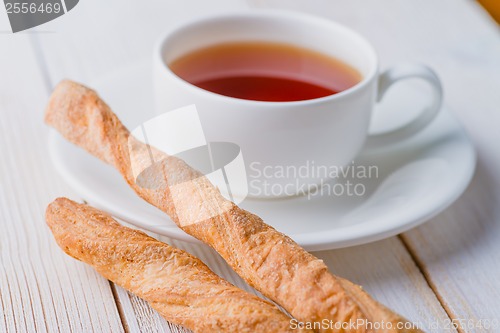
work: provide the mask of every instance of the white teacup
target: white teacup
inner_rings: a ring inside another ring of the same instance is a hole
[[[434,90],[433,103],[414,120],[388,132],[370,136],[369,144],[377,148],[406,138],[421,130],[431,122],[439,112],[442,102],[442,88],[439,80],[433,70],[421,65],[410,65],[394,67],[379,75],[377,55],[368,41],[355,32],[335,22],[312,16],[292,12],[269,10],[263,11],[255,10],[212,16],[196,20],[171,30],[159,43],[155,50],[153,72],[157,113],[162,113],[192,104],[196,105],[204,133],[207,142],[232,142],[240,146],[247,172],[249,196],[261,198],[302,194],[305,185],[309,190],[325,180],[323,176],[310,173],[297,178],[293,171],[278,177],[274,171],[281,168],[296,169],[313,164],[317,166],[345,166],[359,153],[367,138],[371,115],[375,105],[393,83],[405,78],[420,78],[428,82]],[[168,64],[175,59],[197,49],[221,43],[235,41],[258,41],[286,43],[315,50],[338,59],[352,66],[362,74],[362,80],[351,88],[336,94],[311,100],[288,102],[269,102],[246,100],[224,96],[201,89],[183,80],[170,70]],[[247,188],[238,185],[231,188],[233,195],[245,196]]]

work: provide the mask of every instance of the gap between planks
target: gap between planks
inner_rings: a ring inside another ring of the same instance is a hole
[[[429,287],[436,297],[440,305],[450,319],[454,318],[453,314],[445,304],[444,300],[431,280],[428,272],[422,262],[407,241],[404,234],[398,235],[398,237],[417,268],[420,272]],[[49,95],[55,85],[54,84],[48,71],[48,64],[41,46],[39,40],[35,34],[30,36],[31,45],[36,56],[37,62],[43,77],[43,80]],[[124,311],[124,307],[119,297],[116,285],[109,280],[109,285],[120,317],[120,321],[125,332],[129,333],[131,330]],[[463,330],[458,329],[458,332],[463,333]]]
[[[48,96],[50,95],[55,85],[48,71],[48,62],[47,62],[39,40],[35,34],[31,34],[29,38],[32,49],[36,59],[37,65],[40,69],[41,74]],[[119,315],[120,322],[125,333],[130,333],[133,331],[130,326],[127,317],[125,313],[124,306],[118,294],[118,286],[108,279],[109,286],[112,293],[114,302]],[[173,328],[177,332],[184,332],[184,331],[175,325],[168,322],[170,332]],[[80,201],[87,204],[86,200],[80,197]],[[159,236],[154,235],[156,239]],[[138,317],[134,316],[138,321]],[[185,333],[190,331],[186,330]]]
[[[45,58],[44,52],[42,51],[39,39],[37,39],[35,33],[29,36],[30,44],[33,50],[37,64],[40,70],[43,82],[46,88],[49,97],[54,87],[54,85],[48,72],[48,64]],[[119,299],[117,292],[116,287],[112,281],[108,281],[119,316],[120,321],[123,329],[125,333],[130,333],[131,331],[126,319],[121,301]],[[87,205],[87,201],[82,198],[81,197],[81,201]]]
[[[120,318],[121,323],[123,327],[125,333],[131,333],[130,328],[127,322],[122,303],[121,302],[119,298],[116,286],[113,282],[108,280],[112,293],[115,303],[117,307]]]
[[[415,250],[410,244],[407,240],[405,234],[403,233],[398,235],[398,237],[401,241],[404,247],[408,253],[426,282],[429,287],[435,295],[438,301],[445,312],[451,321],[457,318],[446,304],[436,285],[432,281],[430,275],[423,262],[419,257]],[[458,324],[455,328],[458,333],[467,333]]]

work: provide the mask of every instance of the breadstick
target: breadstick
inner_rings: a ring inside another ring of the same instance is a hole
[[[46,220],[58,244],[67,254],[92,266],[103,276],[148,301],[160,314],[173,323],[187,327],[196,332],[297,332],[290,327],[290,319],[275,306],[266,301],[237,288],[215,274],[199,259],[181,250],[174,248],[151,237],[142,232],[122,226],[106,214],[89,206],[77,203],[65,198],[58,198],[47,207]]]
[[[326,320],[338,324],[321,326],[316,330],[323,332],[422,332],[417,329],[398,329],[408,321],[376,302],[358,287],[331,274],[323,262],[303,249],[290,238],[264,223],[259,217],[244,210],[224,198],[208,179],[179,159],[155,150],[134,139],[109,108],[94,91],[71,81],[63,81],[55,89],[50,99],[46,112],[46,122],[55,128],[68,140],[116,168],[138,195],[151,204],[166,212],[182,230],[214,248],[246,282],[283,307],[298,320],[305,323],[318,323]],[[157,163],[138,178],[134,177],[133,168],[149,163],[152,155]],[[391,323],[378,330],[372,328],[382,323]],[[338,323],[356,323],[339,329]]]

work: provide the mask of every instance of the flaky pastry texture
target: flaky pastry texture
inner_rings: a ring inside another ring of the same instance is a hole
[[[46,213],[46,221],[60,247],[69,255],[94,267],[101,275],[144,299],[165,318],[172,323],[178,324],[197,332],[222,332],[226,333],[243,332],[253,333],[258,332],[298,332],[290,327],[290,318],[282,312],[274,305],[256,296],[246,292],[232,285],[212,272],[202,261],[186,252],[172,247],[149,236],[142,232],[122,226],[107,214],[87,205],[77,203],[65,198],[58,198],[48,206]]]
[[[46,122],[57,130],[68,140],[116,168],[140,197],[165,212],[184,231],[214,248],[246,282],[280,305],[299,321],[312,323],[327,320],[339,323],[363,323],[367,324],[337,326],[328,324],[317,329],[322,332],[421,332],[416,329],[404,329],[405,319],[375,301],[358,286],[341,279],[330,273],[323,261],[304,250],[290,238],[264,223],[261,218],[240,208],[232,202],[224,198],[208,179],[181,160],[158,151],[133,138],[117,117],[93,90],[71,81],[63,81],[55,88],[46,110]],[[375,331],[373,323],[390,323]],[[138,169],[145,169],[141,174],[136,175]]]

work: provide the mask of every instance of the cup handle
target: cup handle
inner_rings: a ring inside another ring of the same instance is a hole
[[[433,121],[441,109],[443,98],[442,85],[436,73],[430,68],[424,65],[414,64],[400,65],[391,68],[382,73],[379,77],[378,88],[377,102],[380,102],[387,91],[393,84],[404,79],[417,78],[423,79],[431,85],[433,91],[433,95],[431,104],[423,110],[421,114],[414,120],[405,124],[400,127],[390,131],[378,134],[373,134],[369,135],[369,139],[366,145],[366,149],[375,149],[382,148],[396,142],[409,138],[423,129]]]

